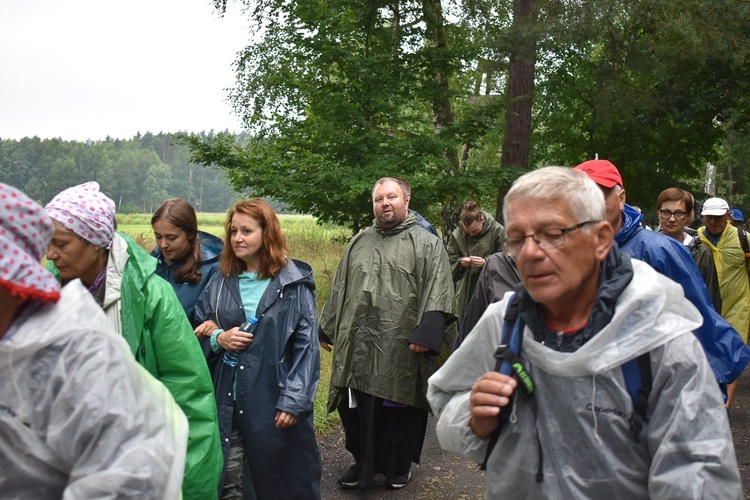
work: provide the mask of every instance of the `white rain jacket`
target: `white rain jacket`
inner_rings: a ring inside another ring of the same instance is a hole
[[[43,305],[26,319],[18,318],[0,342],[0,496],[4,499],[56,498],[69,499],[175,499],[180,497],[188,431],[186,419],[167,390],[135,362],[125,341],[112,333],[112,327],[102,311],[78,279],[64,286],[59,303]]]
[[[685,298],[681,287],[640,261],[632,260],[634,277],[619,297],[612,321],[574,353],[557,352],[535,341],[527,326],[520,358],[536,385],[537,414],[526,400],[514,397],[515,418],[506,424],[488,461],[485,491],[487,498],[624,498],[718,498],[725,499],[742,498],[742,488],[723,398],[699,342],[691,332],[701,324],[701,315]],[[492,354],[501,342],[503,319],[511,294],[500,302],[491,304],[465,342],[429,380],[428,400],[438,417],[437,434],[442,447],[481,463],[489,441],[478,438],[469,428],[469,394],[476,379],[495,368]],[[625,385],[621,364],[649,351],[654,386],[648,401],[647,422],[635,440],[627,434],[634,405]],[[543,482],[535,482],[540,458],[543,472]]]

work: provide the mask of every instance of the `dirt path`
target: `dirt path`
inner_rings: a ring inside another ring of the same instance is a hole
[[[744,499],[750,499],[750,369],[746,369],[740,379],[738,387],[730,414],[730,419],[738,464],[742,478],[744,495]]]
[[[412,466],[412,477],[407,486],[400,490],[387,490],[383,487],[366,490],[342,490],[336,484],[336,478],[353,463],[351,456],[345,449],[343,432],[340,428],[319,439],[323,466],[321,485],[321,498],[328,500],[351,499],[382,499],[405,498],[436,499],[475,499],[483,497],[484,483],[484,474],[476,464],[456,455],[443,452],[438,443],[435,433],[435,419],[430,417],[423,451],[421,464]]]
[[[422,456],[422,464],[412,466],[412,479],[403,490],[391,491],[381,487],[363,491],[359,490],[346,491],[339,488],[335,482],[339,475],[351,465],[351,455],[344,449],[343,431],[339,428],[319,439],[323,465],[323,471],[321,483],[321,497],[326,500],[357,499],[366,499],[370,500],[400,498],[439,499],[478,499],[483,497],[484,474],[474,463],[457,456],[441,451],[434,432],[435,420],[431,416],[428,426],[427,434]],[[738,463],[742,477],[745,499],[750,500],[750,371],[746,371],[741,377],[731,412],[731,423]]]

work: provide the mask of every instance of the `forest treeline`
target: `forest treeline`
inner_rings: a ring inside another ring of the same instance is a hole
[[[18,187],[40,203],[46,203],[60,191],[74,185],[94,180],[100,184],[101,190],[115,201],[120,213],[151,212],[165,199],[178,196],[188,201],[200,212],[224,212],[240,196],[231,188],[223,171],[191,162],[189,148],[172,133],[144,133],[129,139],[107,139],[100,141],[66,141],[59,139],[24,138],[19,140],[0,139],[0,181]],[[208,138],[211,134],[203,133],[195,136]]]

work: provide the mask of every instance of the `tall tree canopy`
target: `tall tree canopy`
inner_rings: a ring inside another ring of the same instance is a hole
[[[387,175],[404,176],[413,186],[412,206],[434,218],[440,215],[449,230],[462,203],[471,196],[487,208],[523,169],[552,164],[574,165],[595,155],[612,160],[622,171],[631,200],[650,208],[659,192],[670,185],[697,186],[707,161],[720,162],[721,189],[735,188],[743,183],[739,169],[722,166],[744,161],[746,149],[747,97],[750,3],[731,0],[564,1],[408,0],[358,2],[350,0],[295,0],[286,2],[240,0],[248,15],[253,41],[237,58],[237,84],[229,96],[253,138],[239,145],[233,136],[221,135],[212,141],[189,139],[196,161],[223,167],[235,188],[252,188],[256,193],[281,200],[297,210],[359,229],[370,223],[369,189],[376,178]],[[214,0],[219,11],[226,7],[226,0]]]

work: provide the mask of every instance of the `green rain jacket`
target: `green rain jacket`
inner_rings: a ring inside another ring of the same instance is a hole
[[[371,395],[429,411],[426,395],[427,381],[435,369],[435,357],[426,353],[414,353],[409,348],[409,339],[426,311],[447,312],[449,325],[452,318],[452,296],[453,288],[447,254],[440,240],[417,225],[415,215],[409,215],[406,220],[395,228],[384,230],[375,225],[356,235],[345,250],[333,280],[330,294],[323,309],[320,325],[322,331],[334,345],[332,372],[328,405],[329,412],[335,410],[349,388],[357,389]],[[444,341],[445,332],[435,332],[437,346]]]
[[[460,262],[463,257],[476,256],[486,258],[501,250],[502,243],[505,237],[505,228],[487,212],[483,211],[485,221],[481,233],[475,238],[471,236],[460,226],[454,230],[450,237],[448,249],[448,254],[452,270],[452,274],[455,285],[455,313],[458,318],[462,319],[475,288],[482,268],[474,266],[463,267]]]
[[[219,482],[223,467],[223,459],[217,421],[216,405],[211,377],[200,345],[170,284],[155,274],[157,262],[130,237],[116,232],[108,261],[105,287],[104,309],[128,344],[138,363],[167,388],[188,419],[189,431],[184,479],[182,490],[184,499],[217,499]],[[48,267],[60,280],[59,273],[50,260]],[[111,316],[119,313],[119,321]]]
[[[722,302],[721,314],[732,327],[736,329],[744,341],[748,342],[748,331],[750,324],[750,281],[748,275],[749,263],[740,243],[737,228],[727,223],[725,229],[715,246],[704,233],[706,226],[699,228],[698,233],[701,240],[712,251],[718,276]]]

